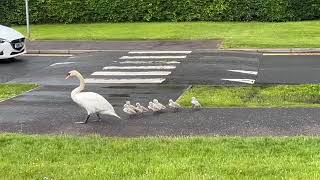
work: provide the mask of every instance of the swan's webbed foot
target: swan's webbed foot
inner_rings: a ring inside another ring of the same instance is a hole
[[[84,122],[79,121],[81,122],[74,122],[77,124],[86,124],[88,121],[90,117],[90,116],[89,114]]]

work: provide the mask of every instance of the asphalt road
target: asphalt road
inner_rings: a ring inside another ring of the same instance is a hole
[[[320,83],[320,56],[315,56],[311,55],[307,56],[301,56],[297,55],[295,56],[265,56],[261,59],[260,64],[259,72],[257,82],[264,84],[268,83],[269,84],[299,84],[316,83]]]
[[[0,72],[1,82],[14,83],[35,83],[42,84],[41,88],[10,100],[0,103],[1,114],[0,119],[0,131],[12,132],[58,134],[64,133],[80,135],[96,133],[109,136],[195,135],[215,135],[219,136],[230,135],[248,136],[281,135],[318,135],[320,125],[318,120],[319,114],[318,109],[244,109],[240,108],[228,109],[203,109],[198,111],[190,110],[182,110],[178,112],[167,111],[159,114],[149,113],[134,117],[129,117],[122,112],[122,106],[125,101],[138,102],[145,104],[154,98],[158,98],[160,102],[166,103],[169,98],[176,99],[191,84],[242,85],[247,85],[247,83],[236,82],[222,79],[249,79],[254,80],[256,84],[269,83],[307,83],[318,82],[316,69],[320,64],[317,60],[318,56],[264,56],[254,53],[232,52],[224,52],[218,51],[208,52],[195,50],[182,59],[161,60],[157,59],[152,61],[177,61],[174,69],[168,70],[170,75],[148,76],[142,76],[146,78],[162,78],[166,80],[161,84],[87,84],[86,90],[99,93],[105,97],[114,105],[116,110],[123,119],[119,120],[105,115],[102,122],[91,122],[84,125],[74,124],[75,121],[85,120],[86,112],[71,101],[70,91],[78,85],[77,79],[64,80],[65,74],[72,69],[77,69],[87,78],[98,78],[91,73],[102,71],[102,67],[121,66],[134,66],[130,64],[120,64],[124,61],[133,61],[120,58],[124,56],[130,56],[129,52],[125,51],[80,54],[69,57],[45,57],[23,56],[12,62],[10,61],[0,63]],[[108,76],[108,78],[129,78],[124,74],[123,76]],[[257,72],[257,75],[248,73],[249,72]],[[173,54],[162,54],[168,56]]]

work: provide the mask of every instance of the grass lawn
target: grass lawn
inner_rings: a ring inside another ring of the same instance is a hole
[[[25,92],[29,91],[38,87],[38,85],[32,84],[0,84],[0,101],[2,101],[19,95]]]
[[[235,138],[213,137],[209,138],[199,137],[186,138],[182,137],[172,138],[159,137],[155,138],[104,138],[95,136],[87,137],[47,136],[32,136],[9,134],[1,134],[0,139],[0,177],[8,179],[99,179],[103,178],[110,179],[190,179],[259,179],[320,179],[320,139],[303,137],[289,138]]]
[[[259,87],[255,86],[237,87],[208,86],[196,86],[192,88],[187,92],[184,95],[179,101],[180,104],[186,107],[191,107],[191,99],[193,96],[197,98],[203,107],[253,107],[253,108],[260,107],[283,107],[287,108],[294,107],[320,107],[320,85],[279,85],[277,86],[273,86]]]
[[[193,40],[216,39],[224,39],[224,48],[295,48],[312,48],[320,47],[320,21],[306,21],[302,22],[271,23],[249,22],[244,23],[226,22],[200,22],[178,23],[116,23],[94,24],[79,24],[41,25],[32,25],[32,39],[35,40]],[[14,27],[25,34],[25,26]]]

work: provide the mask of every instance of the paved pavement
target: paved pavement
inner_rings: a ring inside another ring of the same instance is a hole
[[[300,71],[299,66],[312,69],[320,65],[316,60],[318,56],[285,56],[263,56],[258,53],[215,51],[200,51],[196,49],[180,49],[184,52],[151,52],[140,48],[138,52],[130,51],[116,51],[78,54],[70,57],[51,57],[23,56],[14,61],[1,62],[0,67],[1,82],[14,83],[40,83],[42,87],[25,95],[0,103],[1,114],[0,119],[0,130],[12,132],[58,134],[62,133],[73,134],[89,134],[96,133],[109,136],[139,136],[162,135],[230,135],[250,136],[271,135],[319,135],[318,109],[247,109],[237,108],[223,109],[181,110],[180,112],[148,113],[144,115],[133,117],[129,117],[122,112],[122,106],[125,100],[145,104],[154,98],[158,98],[161,102],[166,103],[169,98],[177,99],[190,84],[243,85],[265,83],[288,83],[317,82],[316,71]],[[92,122],[84,125],[74,124],[75,121],[83,120],[87,114],[70,100],[70,91],[78,85],[77,79],[64,80],[65,74],[71,69],[76,69],[83,73],[87,80],[86,91],[93,91],[101,94],[109,100],[123,119],[118,120],[112,117],[105,116],[103,122],[96,123]],[[124,79],[128,80],[133,79],[164,79],[163,82],[152,83],[148,80],[143,83],[133,81],[122,84],[109,82],[105,84],[105,80]],[[130,76],[128,72],[141,73],[137,76]],[[168,51],[174,51],[171,49],[161,49]],[[139,56],[138,60],[131,57]],[[297,79],[293,76],[303,76]],[[166,56],[163,60],[160,56]],[[302,77],[308,77],[307,81]]]
[[[34,41],[28,42],[28,50],[111,50],[115,51],[120,50],[180,50],[208,50],[217,49],[221,45],[222,41],[212,40],[201,40],[197,41],[194,40],[190,41],[106,41],[108,42],[102,41]]]

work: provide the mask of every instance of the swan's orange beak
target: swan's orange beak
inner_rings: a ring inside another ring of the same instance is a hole
[[[70,77],[70,73],[68,73],[65,79],[68,79]]]

